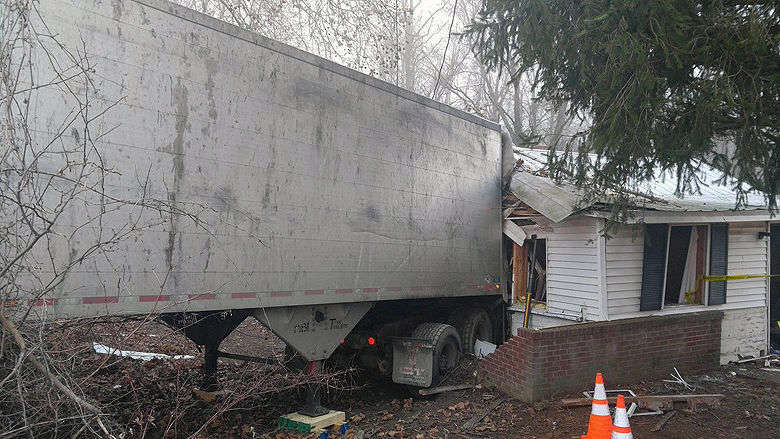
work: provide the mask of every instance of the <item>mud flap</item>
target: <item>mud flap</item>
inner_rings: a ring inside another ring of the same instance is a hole
[[[392,378],[395,383],[403,384],[420,387],[430,387],[433,377],[433,355],[434,347],[428,340],[412,338],[397,337],[392,339],[393,345],[393,371]]]

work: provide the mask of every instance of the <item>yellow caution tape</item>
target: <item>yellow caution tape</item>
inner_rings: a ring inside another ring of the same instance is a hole
[[[760,278],[767,278],[776,277],[780,276],[780,274],[765,275],[750,274],[746,275],[726,275],[714,276],[710,275],[706,276],[700,276],[701,279],[707,281],[719,281],[740,280]]]
[[[689,304],[694,304],[694,294],[698,292],[701,288],[701,281],[707,281],[711,282],[718,281],[744,280],[749,279],[778,277],[780,274],[763,275],[755,274],[747,274],[745,275],[708,275],[698,276],[697,279],[696,289],[689,291],[685,293],[685,301]]]

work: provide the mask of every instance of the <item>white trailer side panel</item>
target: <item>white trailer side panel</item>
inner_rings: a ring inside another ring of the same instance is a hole
[[[114,105],[92,128],[103,160],[113,171],[105,180],[105,191],[121,199],[156,198],[185,212],[171,215],[124,204],[103,214],[102,228],[115,230],[136,223],[137,229],[104,253],[74,267],[52,296],[39,303],[54,314],[71,316],[205,310],[449,296],[497,294],[500,274],[501,215],[500,208],[501,141],[498,126],[317,57],[162,0],[99,2],[48,0],[40,4],[43,19],[64,45],[74,52],[83,49],[95,69],[94,111]],[[100,203],[84,194],[58,225],[60,234],[50,240],[57,263],[97,242],[98,225],[77,229],[88,216],[100,213]],[[35,126],[40,133],[52,132],[73,103],[52,89],[43,89],[34,95]],[[79,141],[81,126],[77,123],[64,141]],[[41,61],[36,74],[40,79],[51,73]],[[59,164],[53,159],[40,165],[55,170]],[[46,263],[41,265],[41,276],[52,276]]]

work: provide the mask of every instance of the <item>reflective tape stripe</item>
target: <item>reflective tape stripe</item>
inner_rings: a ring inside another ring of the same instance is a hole
[[[231,293],[231,299],[252,299],[256,298],[256,293],[250,292],[242,292],[240,293]]]
[[[613,426],[613,431],[619,433],[631,433],[631,428],[629,427],[623,427]]]
[[[594,400],[592,407],[592,414],[599,416],[611,416],[608,405],[606,401],[602,402],[598,402]]]

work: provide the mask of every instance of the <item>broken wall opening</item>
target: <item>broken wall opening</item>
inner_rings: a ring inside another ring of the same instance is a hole
[[[530,296],[532,303],[546,303],[547,245],[546,239],[539,238],[535,239],[526,239],[522,246],[513,242],[513,254],[511,262],[512,270],[512,290],[513,304],[519,305],[525,303],[526,298]]]

